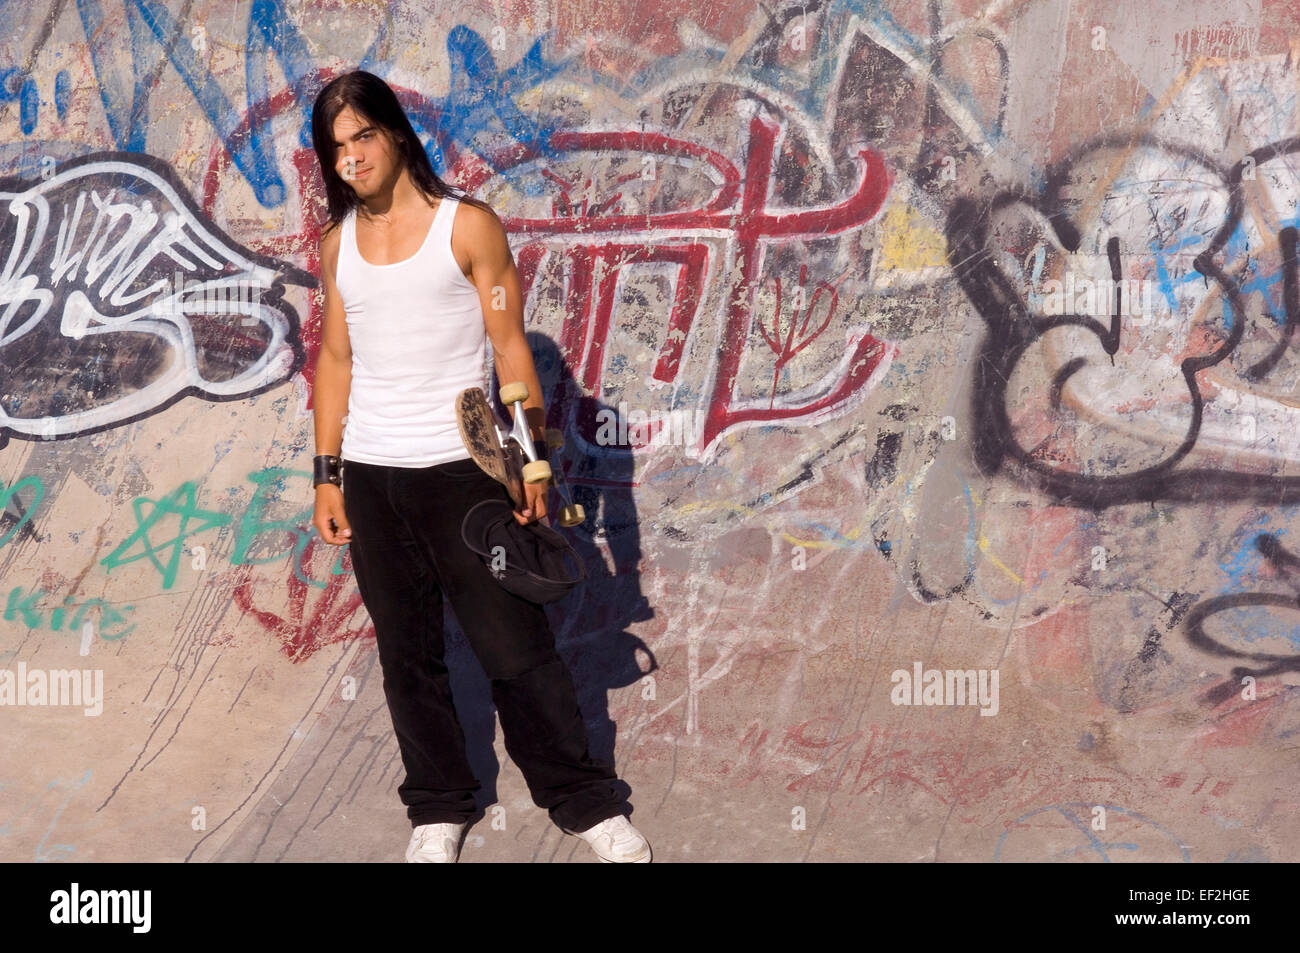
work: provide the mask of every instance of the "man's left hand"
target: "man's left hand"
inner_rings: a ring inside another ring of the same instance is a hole
[[[535,521],[547,515],[547,492],[549,488],[549,481],[535,484],[524,483],[525,506],[523,510],[515,509],[514,515],[519,524],[524,525]]]

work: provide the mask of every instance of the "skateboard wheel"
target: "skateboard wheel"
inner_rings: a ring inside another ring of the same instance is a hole
[[[546,442],[548,447],[557,450],[563,449],[564,444],[564,436],[561,430],[554,428],[548,428],[546,431]]]
[[[579,525],[585,521],[585,512],[583,507],[579,504],[570,504],[561,508],[559,516],[559,521],[562,526],[566,527],[570,527]]]
[[[522,468],[522,475],[524,482],[531,484],[542,483],[551,480],[552,472],[549,463],[544,460],[527,462]]]
[[[502,405],[509,406],[517,402],[527,401],[529,397],[529,390],[525,383],[516,381],[502,386],[499,392],[499,395]]]

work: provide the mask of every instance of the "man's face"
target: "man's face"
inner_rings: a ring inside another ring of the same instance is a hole
[[[388,137],[381,128],[363,118],[350,107],[346,107],[336,118],[333,128],[333,137],[335,144],[335,171],[362,198],[375,194],[394,179],[398,171],[396,154]]]

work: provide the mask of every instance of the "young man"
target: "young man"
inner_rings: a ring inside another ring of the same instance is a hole
[[[465,387],[488,387],[485,341],[491,342],[498,381],[525,381],[531,395],[525,406],[534,441],[543,439],[545,419],[539,380],[524,335],[522,292],[504,230],[489,205],[456,195],[439,179],[390,87],[373,74],[355,70],[335,78],[317,95],[312,114],[313,144],[320,163],[331,218],[319,243],[325,312],[314,386],[316,461],[315,527],[326,543],[348,544],[359,590],[374,624],[386,696],[407,777],[398,789],[413,827],[407,861],[455,862],[479,787],[466,758],[464,738],[452,701],[444,655],[442,616],[444,595],[489,678],[507,750],[525,777],[533,799],[562,829],[585,839],[604,862],[649,862],[649,844],[626,819],[611,767],[591,758],[571,676],[557,652],[542,606],[507,592],[461,538],[461,522],[471,506],[488,497],[509,498],[503,486],[477,468],[460,439],[454,412],[454,397]],[[546,486],[528,485],[526,505],[514,515],[523,524],[546,515]]]

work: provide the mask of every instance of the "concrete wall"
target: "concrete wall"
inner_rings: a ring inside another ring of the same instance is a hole
[[[579,684],[594,743],[632,787],[633,817],[665,860],[1295,860],[1300,667],[1297,349],[1296,11],[1268,0],[1103,2],[495,3],[86,0],[0,6],[0,263],[0,672],[0,856],[8,860],[399,860],[409,828],[395,790],[402,777],[372,636],[346,556],[311,534],[312,376],[321,316],[315,251],[324,201],[306,122],[315,92],[338,70],[367,67],[397,88],[442,175],[494,203],[509,227],[553,424],[565,428],[570,481],[592,516],[573,536],[591,578],[551,616]],[[470,833],[464,860],[591,860],[532,805],[495,729],[483,674],[454,632],[456,686],[488,813]],[[30,689],[65,670],[87,678],[94,699],[36,698]]]

